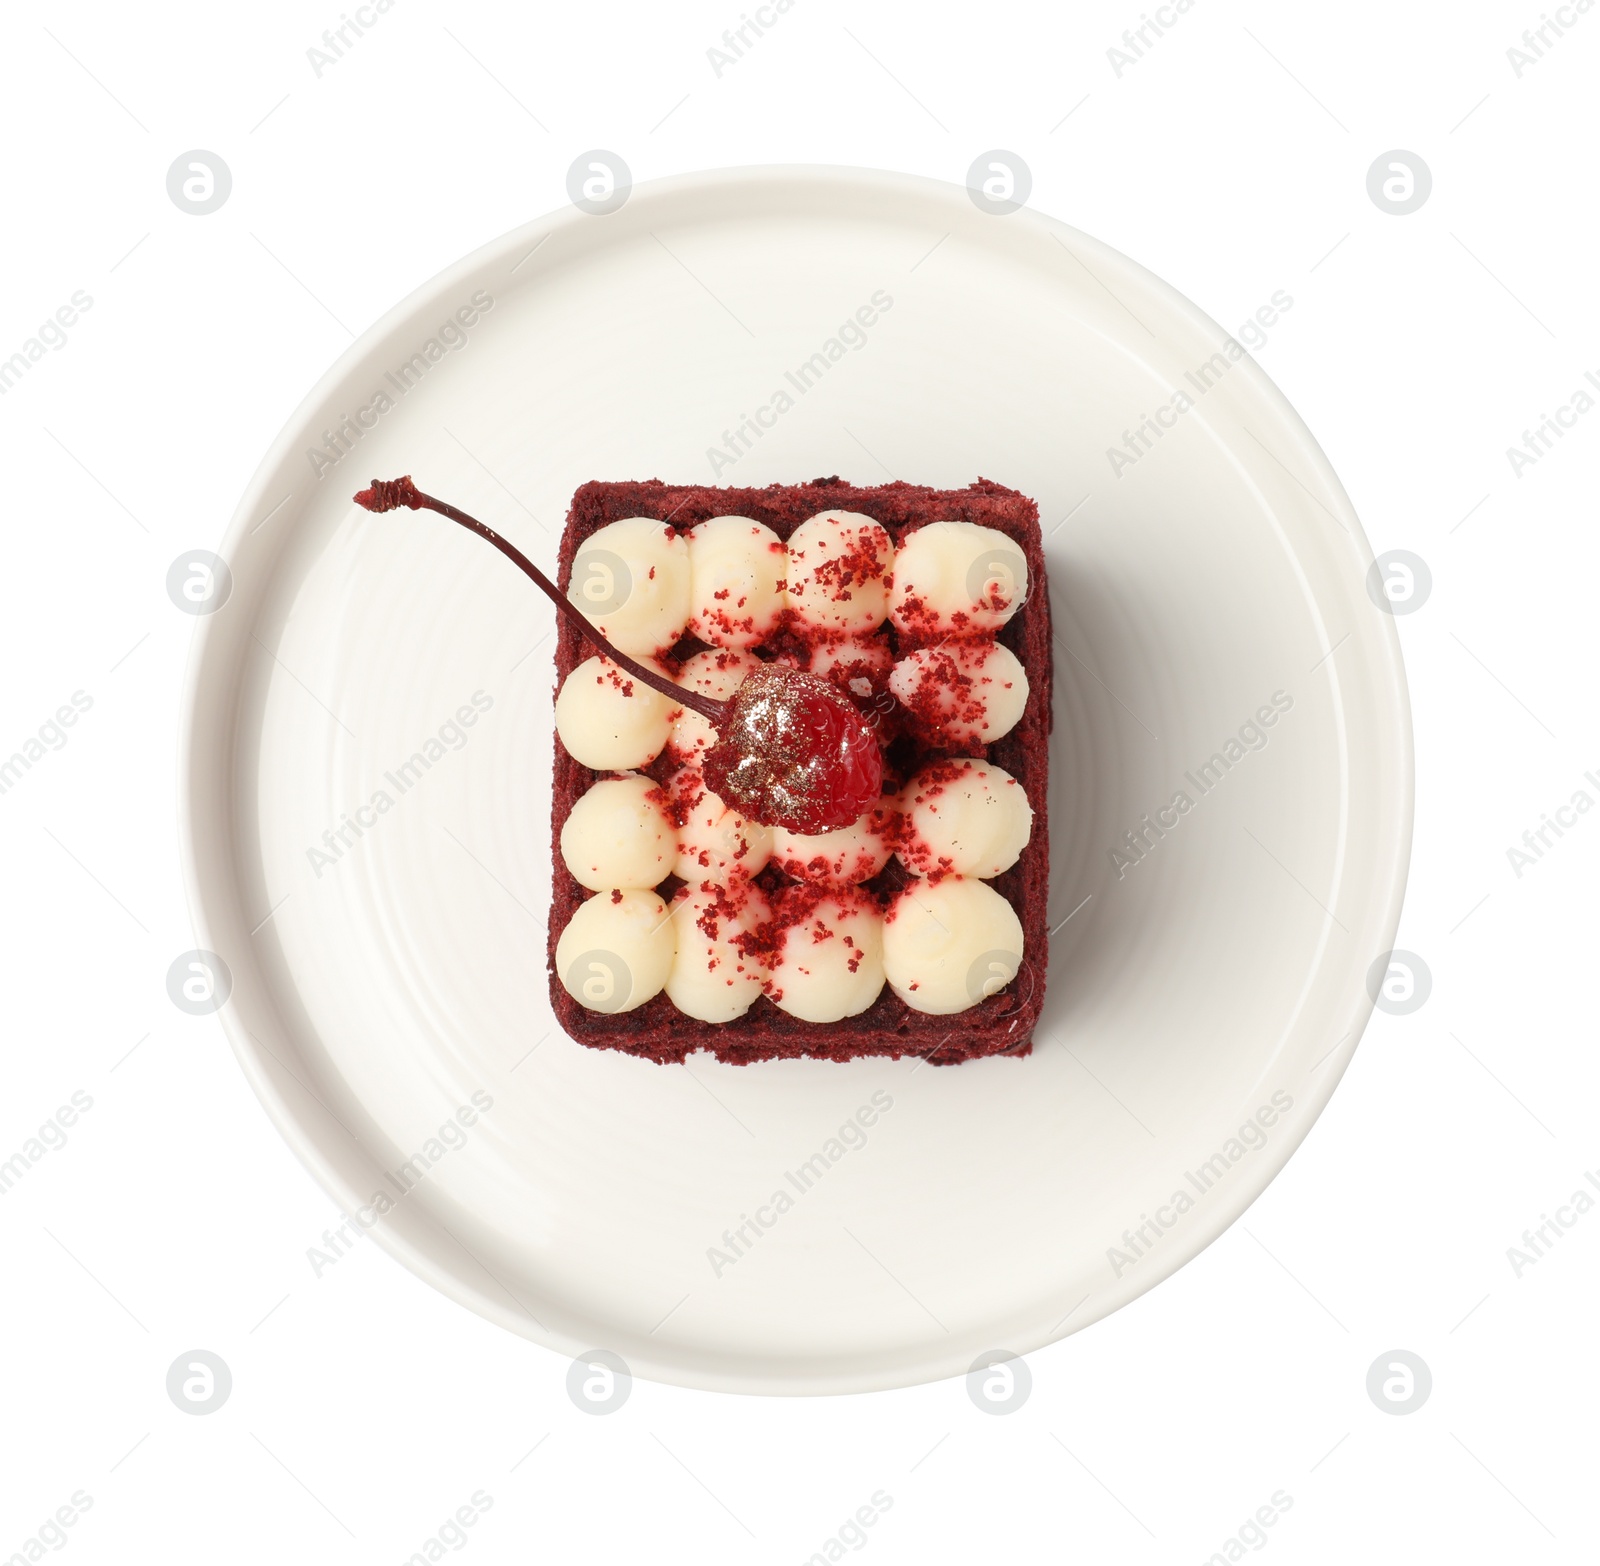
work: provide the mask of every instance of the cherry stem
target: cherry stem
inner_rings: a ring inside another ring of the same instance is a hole
[[[686,706],[719,727],[726,714],[726,703],[676,685],[670,678],[645,666],[615,647],[532,561],[506,539],[481,522],[448,503],[418,490],[409,475],[390,481],[373,480],[371,486],[353,496],[354,501],[370,512],[380,513],[401,507],[432,510],[467,529],[496,547],[541,589],[600,654],[678,705]]]

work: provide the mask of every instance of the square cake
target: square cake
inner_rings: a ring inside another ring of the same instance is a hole
[[[957,491],[901,483],[860,488],[837,478],[748,489],[641,482],[588,482],[575,493],[560,545],[559,586],[619,648],[711,698],[724,700],[762,663],[821,673],[864,713],[881,748],[884,793],[854,824],[822,833],[787,832],[740,819],[705,783],[717,764],[712,725],[598,658],[565,616],[557,628],[549,980],[555,1018],[575,1042],[673,1063],[703,1049],[724,1061],[919,1055],[938,1065],[1029,1052],[1046,978],[1051,627],[1037,505],[1020,493],[983,479]]]

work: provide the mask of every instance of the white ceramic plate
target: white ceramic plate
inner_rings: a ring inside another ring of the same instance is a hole
[[[250,1081],[287,1140],[342,1207],[365,1223],[382,1192],[394,1203],[370,1231],[423,1279],[485,1316],[567,1355],[607,1347],[644,1377],[745,1392],[823,1393],[888,1387],[962,1373],[986,1350],[1029,1351],[1103,1317],[1175,1270],[1230,1224],[1279,1171],[1335,1087],[1370,1011],[1365,974],[1393,940],[1410,846],[1411,733],[1397,636],[1363,586],[1371,554],[1347,499],[1310,435],[1252,360],[1213,359],[1226,333],[1158,279],[1088,237],[1028,210],[994,217],[958,187],[860,170],[794,168],[695,175],[638,188],[616,214],[556,213],[483,248],[396,308],[343,356],[284,429],[239,507],[226,544],[232,596],[199,626],[186,705],[187,869],[199,940],[232,971],[223,1020]],[[571,491],[591,477],[713,481],[712,447],[739,459],[714,476],[725,483],[897,477],[955,487],[983,474],[1038,498],[1057,630],[1051,808],[1053,924],[1049,992],[1032,1056],[939,1069],[911,1061],[667,1067],[578,1047],[552,1026],[543,965],[550,873],[551,609],[496,553],[436,517],[366,517],[348,497],[371,477],[404,473],[488,520],[549,566]],[[873,324],[801,395],[785,379],[881,293]],[[1118,473],[1106,452],[1195,381],[1210,386]],[[1110,852],[1182,791],[1190,802],[1130,869]],[[336,463],[309,457],[344,415],[370,424]],[[794,400],[744,452],[729,435],[788,388]],[[747,1223],[742,1256],[723,1237]]]

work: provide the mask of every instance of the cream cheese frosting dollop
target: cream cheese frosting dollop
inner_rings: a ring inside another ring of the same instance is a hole
[[[982,878],[996,876],[1015,864],[1031,835],[1033,812],[1021,784],[1006,771],[985,761],[966,758],[936,762],[922,769],[900,795],[901,821],[897,854],[915,876],[954,874]]]
[[[678,850],[673,872],[694,887],[708,880],[724,887],[735,877],[751,878],[765,867],[772,853],[773,828],[744,819],[707,786],[697,766],[684,766],[667,778],[664,788],[678,832]]]
[[[913,730],[924,743],[936,746],[992,742],[1008,733],[1022,717],[1030,688],[1022,665],[1010,650],[996,642],[953,642],[939,647],[918,650],[899,660],[890,676],[889,689],[908,711]]]
[[[888,583],[894,564],[894,545],[887,531],[873,519],[862,514],[830,509],[811,517],[795,529],[788,542],[788,606],[803,635],[808,630],[857,635],[869,632],[884,622],[887,613]]]
[[[661,788],[650,778],[631,773],[598,781],[576,802],[560,832],[560,851],[567,868],[581,885],[591,891],[654,888],[672,872],[677,858],[677,836]]]
[[[571,997],[590,1010],[611,1013],[629,1012],[657,995],[669,977],[675,953],[675,930],[664,902],[654,891],[636,889],[603,891],[580,905],[557,941],[555,960],[558,978]]]
[[[556,730],[564,746],[577,762],[596,771],[620,771],[645,766],[665,747],[677,709],[665,697],[605,659],[595,655],[573,669],[558,692],[555,707]]]
[[[724,516],[704,520],[689,532],[687,540],[690,568],[689,633],[717,648],[748,648],[765,639],[776,626],[784,608],[787,554],[784,544],[770,528],[748,517]]]
[[[715,648],[691,656],[683,665],[676,683],[721,701],[731,697],[748,672],[760,666],[761,660],[752,653],[742,650]],[[689,761],[700,755],[715,742],[715,732],[709,720],[686,706],[678,711],[666,746],[676,760]]]
[[[982,880],[951,876],[935,884],[915,879],[896,897],[884,919],[882,952],[885,976],[894,993],[912,1009],[934,1015],[956,1014],[969,1009],[1009,982],[1020,969],[1024,951],[1024,936],[1018,916],[1008,901]]]
[[[665,989],[675,1007],[689,1017],[708,1023],[724,1023],[742,1016],[764,989],[767,973],[761,964],[738,939],[753,932],[771,916],[766,896],[754,885],[742,884],[729,889],[682,886],[672,899],[671,916],[676,929],[676,951]]]
[[[894,656],[886,634],[880,633],[861,636],[822,637],[813,642],[809,649],[808,671],[824,676],[861,699],[867,699],[883,689],[893,668]]]
[[[944,521],[926,524],[904,538],[896,555],[888,614],[901,632],[926,641],[948,634],[965,635],[996,631],[1008,621],[1028,595],[1028,569],[1020,547],[1002,532],[972,523]]]
[[[807,835],[774,828],[772,859],[784,872],[798,880],[828,885],[855,885],[870,879],[883,869],[891,855],[890,832],[894,808],[886,801],[884,806],[864,813],[852,824],[826,833]]]
[[[639,658],[666,650],[678,640],[689,618],[691,603],[691,565],[688,544],[668,525],[650,518],[628,518],[608,524],[586,538],[575,553],[567,597],[621,651]]]
[[[868,1010],[884,985],[882,916],[872,896],[853,888],[823,891],[803,886],[786,888],[778,913],[779,930],[768,995],[782,1010],[807,1022],[827,1025]]]

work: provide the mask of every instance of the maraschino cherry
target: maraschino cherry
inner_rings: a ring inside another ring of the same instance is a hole
[[[749,674],[726,702],[686,689],[616,649],[520,550],[489,527],[451,505],[418,490],[408,475],[391,481],[375,480],[352,498],[369,512],[380,513],[402,507],[434,510],[496,546],[538,586],[605,658],[676,703],[703,715],[717,731],[717,741],[706,753],[702,767],[708,788],[745,819],[813,836],[849,825],[878,803],[882,785],[882,756],[870,726],[853,703],[821,675],[767,663]]]

